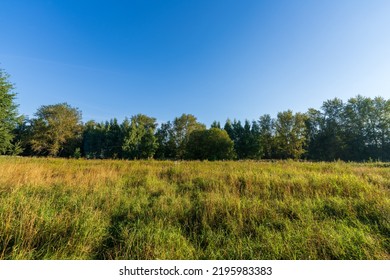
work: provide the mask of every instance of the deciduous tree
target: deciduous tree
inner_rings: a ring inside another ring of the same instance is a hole
[[[197,130],[191,133],[187,144],[186,151],[186,159],[215,160],[232,159],[234,155],[234,143],[229,137],[226,131],[218,128],[213,127],[207,130]]]
[[[282,159],[292,158],[295,159],[299,159],[305,152],[304,147],[306,143],[306,128],[305,124],[306,116],[300,113],[293,114],[292,110],[290,110],[278,113],[277,118],[275,125],[275,134],[276,152],[278,157]]]
[[[54,156],[70,156],[74,153],[75,149],[81,145],[82,128],[81,117],[82,119],[81,111],[76,108],[72,107],[66,103],[52,105],[42,106],[36,111],[35,118],[31,121],[32,131],[30,142],[33,151],[39,155]]]
[[[261,116],[259,120],[259,143],[261,150],[261,157],[266,159],[270,159],[273,158],[274,154],[274,121],[269,114],[268,114]]]
[[[158,147],[157,139],[155,135],[155,131],[157,126],[156,119],[147,116],[142,114],[139,114],[132,117],[130,123],[129,131],[124,137],[122,148],[124,152],[126,158],[133,159],[145,159],[153,157]]]
[[[15,98],[16,94],[13,92],[14,88],[13,84],[9,82],[9,75],[0,68],[0,154],[12,153],[14,145],[13,145],[12,141],[14,137],[13,131],[16,127],[18,122],[17,111],[17,106],[15,103]]]
[[[198,122],[196,117],[190,114],[183,114],[179,117],[174,119],[173,124],[171,137],[172,137],[173,144],[175,148],[175,158],[180,159],[184,159],[186,151],[186,146],[190,135],[193,131],[206,129],[205,125]]]

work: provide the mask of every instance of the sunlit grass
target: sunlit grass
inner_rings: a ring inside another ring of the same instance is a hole
[[[390,259],[390,169],[386,163],[316,163],[287,161],[275,162],[187,162],[75,160],[1,157],[0,162],[0,259]]]

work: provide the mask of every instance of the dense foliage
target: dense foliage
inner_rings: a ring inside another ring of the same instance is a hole
[[[81,122],[81,112],[77,109],[71,107],[70,105],[63,103],[64,104],[49,105],[40,107],[35,115],[36,116],[31,123],[31,136],[29,140],[32,149],[37,155],[58,156],[69,156],[70,152],[78,147],[81,139],[81,135],[83,128]]]
[[[218,128],[209,128],[211,129],[200,130],[194,131],[190,136],[187,145],[187,152],[186,156],[188,159],[211,160],[218,160],[229,159],[234,157],[233,142],[229,137],[226,131]]]
[[[310,109],[305,113],[294,113],[290,110],[278,113],[276,119],[267,114],[262,116],[256,121],[232,121],[228,119],[222,129],[220,123],[214,122],[208,130],[205,125],[198,122],[195,116],[186,113],[166,123],[158,125],[155,118],[140,114],[134,116],[120,123],[115,119],[101,123],[91,121],[81,124],[81,112],[65,103],[41,107],[34,118],[21,124],[15,129],[16,137],[23,145],[24,150],[23,155],[69,156],[107,159],[111,158],[136,159],[206,159],[211,160],[234,159],[303,159],[329,161],[341,159],[347,161],[390,160],[390,101],[380,97],[374,99],[360,96],[349,99],[346,103],[337,98],[325,101],[320,110]]]
[[[127,118],[121,124],[115,119],[100,123],[91,120],[82,125],[80,110],[65,103],[43,106],[38,109],[34,118],[18,121],[14,100],[15,94],[11,93],[13,86],[8,81],[8,76],[0,71],[0,154],[18,154],[32,156],[48,156],[98,158],[103,159],[194,159],[222,160],[227,159],[304,159],[324,161],[342,160],[349,161],[366,161],[371,160],[390,161],[390,101],[380,97],[370,98],[359,95],[344,102],[337,98],[325,101],[320,109],[311,108],[305,113],[294,113],[290,110],[278,113],[276,119],[267,114],[254,121],[227,120],[223,126],[218,122],[214,122],[209,130],[191,114],[185,114],[165,123],[158,124],[155,118],[140,114]]]
[[[0,68],[0,154],[12,154],[18,150],[18,143],[13,143],[14,136],[13,129],[16,127],[18,119],[17,116],[17,106],[14,101],[16,94],[12,92],[14,88],[13,84],[9,80],[9,75]]]

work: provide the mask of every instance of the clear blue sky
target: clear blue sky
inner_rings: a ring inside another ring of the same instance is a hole
[[[381,96],[390,99],[390,1],[327,0],[319,1],[303,0],[287,1],[171,0],[150,1],[146,0],[83,0],[44,1],[36,0],[0,0],[0,67],[10,74],[18,94],[19,112],[32,117],[39,106],[66,102],[82,110],[84,121],[91,120],[104,121],[115,117],[119,120],[140,113],[155,117],[160,122],[171,120],[183,113],[192,113],[202,122],[208,125],[215,120],[224,123],[227,118],[254,120],[267,113],[275,117],[277,112],[291,109],[295,112],[304,112],[310,107],[319,108],[323,101],[336,97],[346,100],[358,94],[370,97]]]

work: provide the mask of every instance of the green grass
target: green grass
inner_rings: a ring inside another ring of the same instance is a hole
[[[186,162],[74,160],[1,157],[0,162],[0,259],[390,259],[390,169],[388,163],[313,163],[286,161],[276,162]]]

